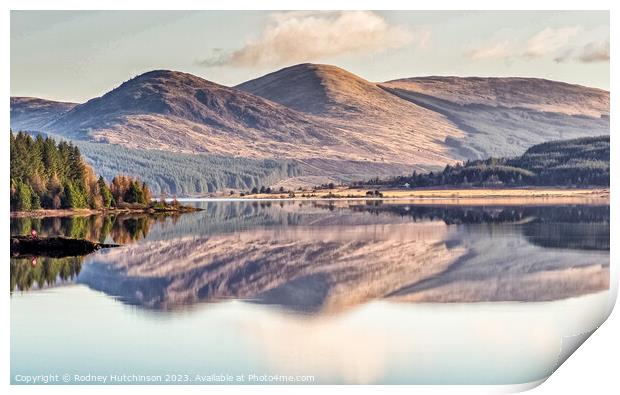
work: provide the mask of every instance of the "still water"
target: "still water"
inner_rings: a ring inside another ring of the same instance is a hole
[[[194,202],[206,210],[179,216],[97,216],[74,218],[11,219],[11,234],[27,233],[34,227],[43,235],[58,234],[124,244],[119,248],[100,251],[89,256],[52,259],[43,257],[11,258],[11,381],[21,383],[16,377],[45,374],[69,375],[72,384],[76,375],[130,376],[128,384],[159,376],[164,383],[229,383],[233,384],[292,383],[520,384],[540,380],[550,375],[564,356],[605,318],[609,301],[609,205],[466,207],[370,201],[300,202],[210,202]]]

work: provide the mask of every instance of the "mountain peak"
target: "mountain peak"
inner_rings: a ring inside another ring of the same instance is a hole
[[[283,68],[277,71],[273,72],[267,75],[288,71],[291,72],[311,72],[319,74],[320,73],[329,74],[327,73],[340,74],[347,75],[356,78],[361,78],[346,70],[334,65],[314,63],[302,63]]]
[[[355,110],[357,98],[366,96],[370,93],[384,95],[380,88],[356,75],[336,66],[323,64],[304,63],[281,69],[263,76],[236,86],[236,88],[276,102],[299,111],[314,114],[336,113],[344,111]],[[342,103],[348,103],[347,107],[342,109]]]
[[[83,105],[76,107],[73,111],[74,115],[85,114],[92,116],[91,109],[96,108],[99,115],[115,114],[150,113],[171,116],[177,116],[197,122],[202,122],[211,118],[203,114],[204,106],[212,104],[223,107],[222,98],[216,103],[204,103],[209,97],[216,98],[226,97],[229,88],[188,73],[169,70],[152,70],[136,76],[124,82],[119,86],[100,97],[92,99]]]
[[[136,76],[125,82],[119,87],[141,86],[148,85],[159,86],[169,88],[184,86],[190,87],[195,86],[201,87],[208,86],[222,86],[218,84],[195,75],[179,71],[161,69],[149,71]]]

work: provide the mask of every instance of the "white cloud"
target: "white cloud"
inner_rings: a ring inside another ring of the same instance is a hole
[[[581,28],[576,26],[574,27],[567,27],[555,29],[551,28],[547,28],[537,33],[528,40],[522,55],[527,59],[537,58],[552,54],[566,46],[570,41],[573,38],[580,32]]]
[[[413,43],[423,47],[428,41],[431,32],[424,31],[416,32],[406,27],[390,25],[386,20],[376,13],[368,11],[343,11],[339,12],[285,12],[272,14],[270,22],[263,30],[257,38],[249,40],[242,48],[228,53],[216,53],[199,63],[206,66],[227,65],[241,67],[264,66],[275,66],[316,60],[336,55],[379,52],[392,48],[398,48]]]
[[[511,57],[513,52],[512,48],[513,44],[510,40],[505,40],[500,42],[492,43],[488,46],[484,46],[468,50],[464,53],[466,57],[476,60],[491,59],[498,60],[503,59],[507,59]]]
[[[609,39],[605,39],[607,40],[591,41],[582,46],[572,47],[567,49],[554,59],[557,63],[574,62],[588,63],[601,62],[609,62],[610,58]]]
[[[517,59],[530,60],[540,58],[549,57],[559,63],[572,61],[586,63],[609,61],[609,38],[600,38],[604,31],[594,30],[584,32],[582,28],[578,26],[571,27],[547,28],[521,40],[515,38],[491,41],[485,44],[464,51],[463,55],[474,60],[498,60],[513,61]]]

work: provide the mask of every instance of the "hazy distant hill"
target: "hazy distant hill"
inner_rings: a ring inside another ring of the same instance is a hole
[[[62,115],[77,105],[76,103],[59,102],[30,97],[11,97],[10,102],[10,116],[11,128],[18,130],[34,130],[42,128]]]
[[[232,88],[223,86],[187,73],[162,70],[147,72],[128,81],[103,96],[78,105],[31,98],[11,98],[11,127],[15,130],[42,131],[65,137],[97,148],[102,152],[88,151],[85,156],[100,167],[120,172],[137,171],[120,157],[106,154],[116,144],[135,151],[135,157],[154,157],[167,163],[160,169],[151,169],[154,179],[176,177],[185,165],[191,163],[193,174],[200,174],[201,165],[189,157],[197,154],[231,162],[275,160],[283,170],[293,162],[295,171],[275,171],[290,179],[287,185],[316,184],[326,181],[350,181],[436,169],[459,160],[521,155],[530,146],[547,141],[609,134],[609,92],[552,81],[521,78],[480,78],[426,77],[373,83],[335,66],[302,64],[274,72]],[[219,174],[216,188],[248,184],[235,176]],[[191,155],[171,165],[169,158],[176,153]],[[180,191],[205,190],[185,186],[185,182],[175,187]],[[259,181],[250,175],[251,182],[276,182],[271,175]],[[205,186],[205,178],[194,182]],[[227,179],[236,179],[235,183],[227,184]]]
[[[448,138],[445,142],[465,157],[481,159],[491,156],[513,156],[521,153],[533,145],[552,140],[568,139],[609,134],[609,92],[597,89],[547,80],[524,78],[470,78],[448,77],[423,77],[398,80],[382,83],[381,87],[403,99],[407,100],[446,116],[468,135],[465,139]]]
[[[499,107],[512,108],[524,108],[538,111],[597,117],[604,115],[609,115],[609,92],[599,89],[543,79],[509,77],[511,78],[453,77],[428,77],[408,78],[389,81],[381,84],[381,86],[405,90],[428,95],[462,105],[477,104]]]

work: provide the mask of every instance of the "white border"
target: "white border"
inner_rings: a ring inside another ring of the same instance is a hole
[[[470,0],[465,2],[454,0],[412,1],[386,0],[377,1],[359,0],[354,2],[339,0],[274,0],[270,1],[230,0],[223,2],[210,2],[194,0],[179,0],[173,1],[153,0],[146,2],[123,0],[94,1],[58,0],[54,2],[39,0],[35,1],[8,1],[9,7],[1,16],[0,25],[3,31],[2,44],[2,83],[5,94],[2,99],[5,111],[0,111],[5,130],[9,130],[10,64],[10,9],[20,10],[53,9],[80,9],[84,10],[115,9],[122,10],[145,9],[171,10],[176,9],[197,10],[201,9],[226,10],[260,9],[269,10],[363,9],[378,10],[384,9],[453,10],[611,10],[610,34],[614,35],[617,18],[612,1],[597,0],[581,1],[553,1],[532,0],[508,1]],[[90,392],[107,394],[111,391],[122,393],[145,393],[154,394],[174,392],[181,393],[199,393],[212,392],[232,394],[250,390],[259,393],[312,393],[328,391],[367,393],[378,390],[394,393],[493,393],[525,390],[537,384],[523,385],[510,388],[505,386],[453,386],[447,387],[425,386],[383,386],[379,388],[368,386],[294,386],[223,387],[181,386],[168,387],[146,386],[119,386],[112,389],[106,386],[72,387],[50,386],[44,387],[22,386],[9,386],[10,341],[9,298],[6,292],[5,301],[1,304],[3,321],[1,332],[4,353],[1,364],[0,382],[12,393],[48,392],[61,394]],[[614,394],[619,392],[617,354],[619,349],[620,323],[620,314],[616,311],[599,330],[542,385],[536,388],[533,393],[546,394],[582,394],[587,391],[598,394]],[[616,230],[618,216],[615,209],[618,201],[614,189],[618,182],[618,174],[612,170],[612,181],[611,274],[612,278],[610,312],[616,299],[618,287],[617,253],[614,247],[620,239]],[[3,144],[1,184],[0,200],[5,213],[9,211],[8,193],[9,181],[8,176],[9,160],[7,138]],[[617,102],[612,94],[611,136],[615,136],[615,115],[619,114]],[[618,144],[612,143],[612,169],[619,155]],[[612,65],[618,51],[616,37],[611,40]],[[1,231],[0,239],[6,240],[9,235],[8,220]],[[4,285],[8,284],[9,266],[5,259],[4,272]],[[617,92],[617,80],[611,74],[610,91]],[[8,256],[8,244],[3,242],[1,256]]]
[[[354,2],[343,0],[264,0],[260,2],[248,0],[227,0],[226,2],[214,1],[207,2],[198,0],[177,0],[173,2],[160,0],[143,1],[135,0],[92,0],[87,2],[76,0],[57,0],[53,2],[42,0],[25,0],[19,1],[9,0],[9,9],[20,10],[44,10],[48,9],[67,10],[139,10],[143,9],[158,10],[611,10],[613,2],[609,0],[590,0],[586,2],[573,1],[527,0],[516,1],[470,0],[465,3],[457,0],[412,1],[398,0],[358,0]]]

